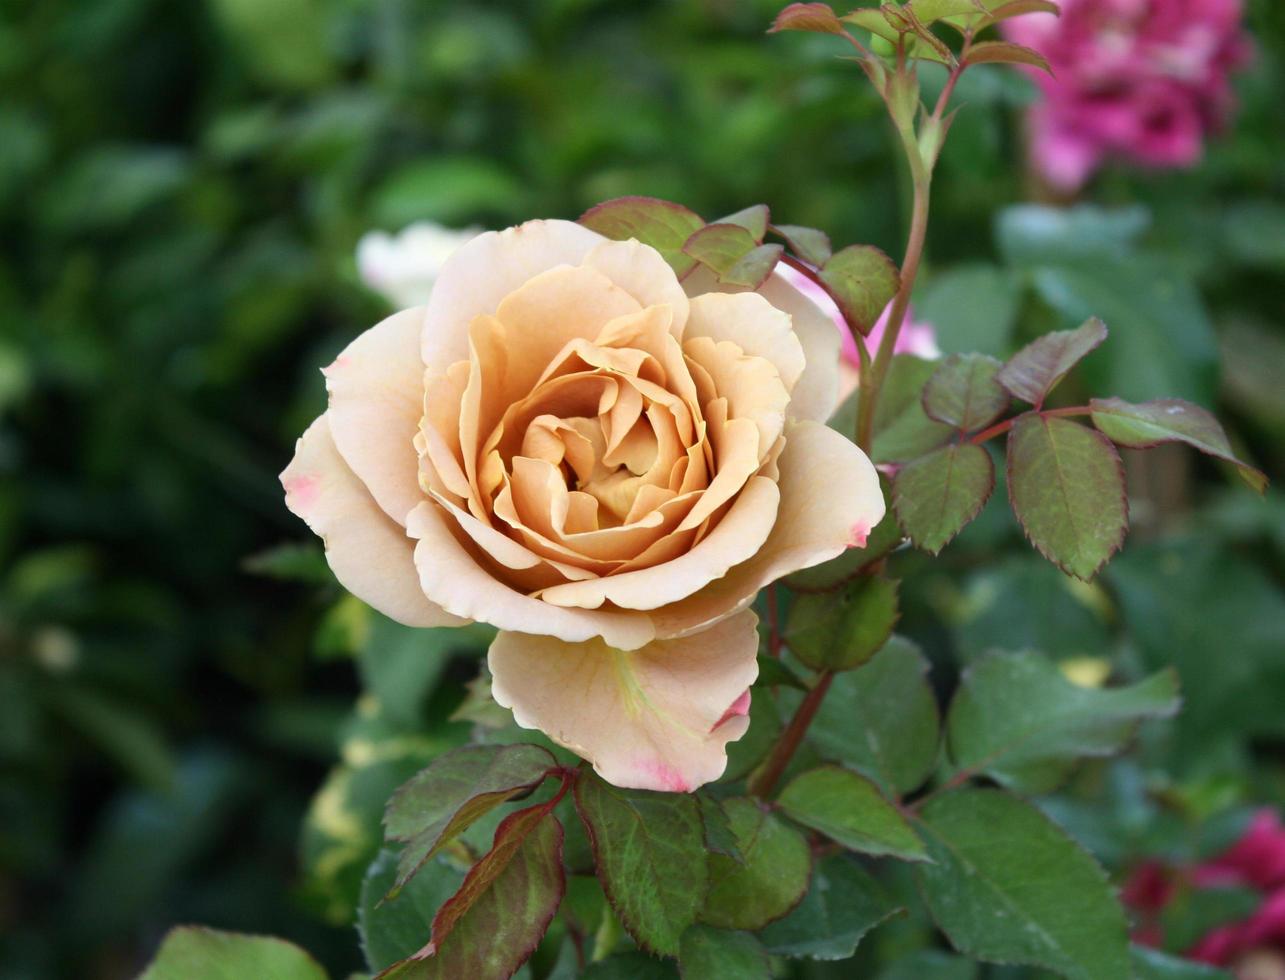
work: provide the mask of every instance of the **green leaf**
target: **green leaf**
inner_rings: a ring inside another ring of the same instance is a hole
[[[1015,354],[996,375],[996,380],[1015,396],[1037,407],[1041,406],[1049,393],[1077,363],[1101,344],[1107,337],[1107,329],[1100,319],[1091,318],[1075,330],[1051,332],[1037,339]]]
[[[801,903],[789,915],[765,927],[758,935],[769,953],[773,955],[824,960],[842,960],[852,956],[861,940],[872,929],[905,911],[894,903],[880,884],[853,859],[845,855],[833,855],[819,861],[814,871],[810,888]]]
[[[364,689],[378,699],[382,711],[392,723],[412,731],[423,726],[426,699],[435,689],[453,654],[467,652],[480,657],[493,635],[472,625],[464,628],[412,628],[396,622],[372,610],[366,620],[366,627],[358,657],[358,666]]]
[[[683,252],[683,247],[692,234],[705,225],[702,218],[682,205],[650,197],[635,196],[614,199],[592,207],[580,217],[579,223],[613,240],[635,239],[658,250],[679,277],[687,275],[696,266],[696,260]]]
[[[137,980],[243,980],[252,976],[256,980],[326,980],[327,974],[309,954],[290,943],[273,937],[246,935],[190,926],[172,928],[167,934],[155,958]]]
[[[900,526],[916,546],[936,555],[979,513],[993,492],[995,480],[994,467],[990,455],[982,446],[963,443],[945,446],[902,467],[893,478],[893,503]]]
[[[758,245],[750,231],[740,224],[714,223],[700,228],[689,237],[682,247],[682,252],[714,270],[720,282],[755,289],[762,285],[771,274],[783,251],[782,245]]]
[[[828,4],[816,2],[792,3],[780,12],[768,32],[797,31],[836,34],[842,33],[842,26]]]
[[[1025,204],[1008,207],[1000,213],[997,222],[997,239],[1000,250],[1010,264],[1025,267],[1105,256],[1113,262],[1127,256],[1151,222],[1150,211],[1144,206],[1108,209],[1092,205],[1080,205],[1070,208]]]
[[[378,972],[418,952],[428,941],[431,922],[438,909],[459,889],[465,875],[441,858],[430,861],[393,899],[384,899],[394,888],[397,877],[398,853],[384,849],[371,865],[362,883],[357,919],[357,925],[367,966],[373,972]]]
[[[889,42],[896,43],[904,30],[890,23],[883,13],[881,9],[859,8],[840,17],[840,21],[854,24],[868,31],[873,35]]]
[[[510,977],[532,953],[542,939],[565,893],[565,875],[562,858],[563,830],[548,803],[511,813],[497,828],[491,850],[469,870],[459,890],[438,911],[433,920],[430,941],[421,951],[384,971],[380,980],[454,980],[461,977]]]
[[[807,686],[801,678],[786,664],[781,660],[765,654],[758,654],[759,673],[755,681],[755,686],[762,687],[787,686],[799,690],[806,690]]]
[[[885,799],[874,784],[862,776],[837,766],[825,766],[804,773],[794,778],[781,793],[777,802],[783,812],[793,820],[825,835],[848,849],[872,855],[886,855],[912,861],[926,860],[927,856],[923,844],[895,806]]]
[[[1036,67],[1052,75],[1052,71],[1046,59],[1038,52],[1030,48],[1010,42],[1000,41],[986,41],[973,44],[969,49],[964,63],[968,66],[985,63],[1019,64]]]
[[[1013,510],[1029,539],[1041,554],[1070,574],[1087,582],[1122,544],[1128,524],[1123,469],[1118,452],[1103,435],[1068,420],[1029,413],[1019,418],[1008,437],[1008,488]]]
[[[717,220],[717,224],[730,224],[740,226],[748,230],[756,244],[762,243],[766,233],[770,219],[770,210],[766,204],[756,204],[740,210]]]
[[[775,745],[783,726],[774,699],[768,696],[760,696],[761,687],[757,685],[752,697],[749,716],[750,720],[749,729],[743,737],[727,746],[728,762],[720,783],[736,782],[750,773],[764,760]]]
[[[869,334],[882,312],[900,288],[900,277],[897,267],[887,255],[872,246],[853,244],[834,254],[820,270],[820,277],[829,288],[845,317],[863,334]]]
[[[947,352],[964,352],[977,351],[997,355],[1008,351],[1021,297],[1015,275],[1011,271],[986,264],[970,264],[952,268],[934,276],[927,282],[922,294],[916,296],[915,307],[919,318],[934,325],[940,347]]]
[[[1166,442],[1182,442],[1204,453],[1235,465],[1246,482],[1259,493],[1265,492],[1268,481],[1262,472],[1242,462],[1235,457],[1222,427],[1213,415],[1199,406],[1177,399],[1164,399],[1138,404],[1131,404],[1118,398],[1091,399],[1091,417],[1097,429],[1118,445],[1130,448],[1147,448]]]
[[[612,955],[603,960],[590,963],[580,975],[581,980],[678,980],[679,974],[672,961],[663,960],[635,951],[631,951]]]
[[[1057,16],[1060,12],[1060,6],[1050,0],[1010,0],[993,7],[989,15],[983,18],[981,22],[981,26],[990,26],[1015,17],[1038,12],[1051,13]]]
[[[945,17],[978,13],[978,7],[975,0],[911,0],[905,6],[913,11],[920,23],[928,25]]]
[[[800,660],[814,669],[850,670],[866,662],[886,643],[899,616],[898,581],[875,576],[866,576],[848,585],[840,592],[801,595],[790,610],[785,633],[786,642]]]
[[[1134,980],[1233,980],[1231,974],[1216,968],[1184,959],[1177,958],[1144,946],[1134,945],[1130,949],[1130,954]]]
[[[900,463],[915,459],[947,443],[956,433],[952,427],[931,419],[924,413],[922,397],[925,386],[936,369],[935,362],[905,354],[895,356],[877,402],[873,424],[872,460],[877,463]]]
[[[794,255],[816,268],[823,267],[833,254],[831,242],[828,235],[823,231],[809,227],[793,225],[773,225],[772,230],[785,239]]]
[[[923,784],[937,762],[940,723],[936,698],[926,678],[930,664],[913,643],[896,635],[860,670],[837,674],[810,730],[807,738],[824,755],[864,773],[891,794],[906,794]]]
[[[670,956],[678,954],[682,932],[695,921],[705,899],[709,877],[706,860],[705,833],[698,802],[694,796],[615,788],[591,772],[582,772],[575,786],[575,805],[590,838],[600,882],[620,922],[640,946],[650,951]]]
[[[705,847],[709,852],[721,854],[738,862],[743,862],[730,821],[720,801],[700,790],[694,795],[697,801],[703,829],[703,836]]]
[[[400,788],[388,803],[384,821],[388,839],[406,842],[401,858],[396,888],[400,888],[421,866],[464,829],[502,803],[533,791],[557,764],[553,756],[541,746],[524,744],[499,746],[487,745],[466,746],[446,753]]]
[[[319,545],[310,542],[284,544],[258,552],[245,558],[242,563],[242,568],[249,573],[281,581],[297,582],[318,586],[332,585],[335,581],[334,575],[327,564],[323,550]]]
[[[702,925],[691,926],[683,935],[678,960],[679,973],[683,980],[770,980],[771,974],[766,954],[758,939],[746,932],[717,929]]]
[[[1132,686],[1109,689],[1091,689],[1072,684],[1055,664],[1037,654],[996,654],[979,660],[965,671],[946,718],[949,753],[956,770],[986,774],[1012,789],[1031,794],[1049,792],[1064,780],[1079,757],[1104,757],[1122,750],[1142,719],[1172,716],[1179,708],[1177,673],[1166,670]]]
[[[902,534],[896,520],[887,515],[869,534],[865,546],[849,548],[834,559],[791,574],[783,580],[791,590],[802,592],[816,592],[831,591],[839,588],[856,577],[864,569],[883,558],[902,542]],[[886,476],[880,472],[879,481],[886,505],[890,506],[891,496],[891,484]]]
[[[932,949],[921,949],[899,959],[877,974],[876,980],[976,980],[980,966],[973,960]]]
[[[934,918],[957,950],[980,959],[1046,967],[1072,980],[1130,980],[1126,920],[1108,878],[1093,859],[1031,804],[998,790],[963,790],[934,798],[923,810],[921,829],[934,863],[916,866],[924,898]]]
[[[755,930],[786,915],[802,898],[807,890],[811,867],[811,852],[803,836],[749,798],[734,798],[724,802],[744,863],[715,853],[709,857],[710,887],[701,918],[705,923],[721,928]]]
[[[984,354],[953,354],[944,359],[925,385],[922,397],[925,413],[931,418],[968,432],[982,429],[1003,414],[1010,404],[1009,394],[995,379],[1003,364],[997,360]]]

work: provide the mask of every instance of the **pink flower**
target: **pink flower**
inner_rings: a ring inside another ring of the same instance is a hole
[[[1045,98],[1030,110],[1033,163],[1044,178],[1061,191],[1076,191],[1108,157],[1156,168],[1191,166],[1201,158],[1205,136],[1223,126],[1233,105],[1229,74],[1248,60],[1251,44],[1241,28],[1241,0],[1062,0],[1062,15],[1033,14],[1009,20],[1004,29],[1010,40],[1037,50],[1046,57],[1055,75],[1031,71]]]
[[[845,398],[857,387],[860,361],[855,341],[842,314],[826,291],[806,276],[792,268],[782,264],[778,266],[778,272],[832,318],[839,333],[841,342],[840,387],[840,400]],[[896,353],[907,353],[924,358],[935,359],[942,353],[937,346],[935,328],[929,323],[915,322],[912,306],[907,312],[894,349]],[[872,357],[883,337],[891,308],[891,303],[881,315],[867,338],[867,347]]]
[[[1285,830],[1277,813],[1269,809],[1256,814],[1248,830],[1230,849],[1214,859],[1189,870],[1175,869],[1153,859],[1142,863],[1132,873],[1122,892],[1123,901],[1138,914],[1141,923],[1135,932],[1135,940],[1156,947],[1164,941],[1160,915],[1183,889],[1249,888],[1262,892],[1263,900],[1251,916],[1243,921],[1222,925],[1206,934],[1184,955],[1190,959],[1232,969],[1239,980],[1285,980]]]

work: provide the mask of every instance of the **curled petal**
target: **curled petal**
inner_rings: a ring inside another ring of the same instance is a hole
[[[757,617],[748,609],[708,630],[686,639],[656,641],[629,652],[614,649],[601,642],[567,643],[550,637],[501,632],[488,651],[495,700],[512,710],[519,726],[543,730],[553,740],[589,760],[604,779],[620,787],[687,792],[718,778],[726,767],[726,744],[739,738],[748,727],[746,691],[757,676]]]
[[[424,498],[418,482],[418,459],[413,443],[423,411],[424,369],[419,357],[419,332],[423,314],[422,306],[392,315],[359,336],[324,371],[329,398],[329,429],[340,454],[385,512],[401,525],[407,514]]]
[[[281,475],[287,506],[323,539],[328,562],[340,584],[380,612],[401,623],[417,627],[463,625],[469,621],[449,614],[426,598],[420,588],[412,556],[413,544],[402,528],[383,513],[337,451],[329,425],[328,413],[320,416],[298,440],[295,457]]]

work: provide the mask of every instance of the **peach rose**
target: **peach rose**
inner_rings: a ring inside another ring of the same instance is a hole
[[[288,506],[324,539],[329,562],[342,585],[402,624],[427,627],[482,621],[502,630],[488,652],[495,697],[523,727],[535,728],[592,762],[604,779],[625,787],[687,791],[718,777],[726,766],[726,744],[744,734],[758,646],[755,614],[748,608],[762,585],[860,544],[885,512],[874,468],[863,452],[824,424],[837,398],[838,335],[828,318],[775,274],[758,292],[724,293],[698,273],[682,285],[656,250],[635,241],[615,242],[570,221],[536,221],[471,240],[446,262],[427,306],[399,312],[361,335],[325,370],[330,408],[306,431],[282,480]]]

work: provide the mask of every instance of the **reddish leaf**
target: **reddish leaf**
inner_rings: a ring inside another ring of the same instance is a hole
[[[868,334],[885,308],[900,288],[900,279],[897,267],[887,255],[873,246],[853,245],[845,248],[832,256],[821,269],[820,277],[830,289],[846,319],[864,334]]]
[[[896,515],[901,527],[915,545],[935,555],[978,515],[993,491],[995,479],[993,463],[987,451],[978,445],[965,443],[944,447],[899,469],[893,481],[893,498]]]
[[[539,745],[468,746],[446,753],[403,785],[389,801],[384,818],[388,837],[407,844],[400,857],[394,894],[443,846],[479,818],[506,801],[534,790],[558,763],[551,753]]]
[[[1107,338],[1107,329],[1100,319],[1092,318],[1075,330],[1052,332],[1039,338],[1016,353],[998,373],[995,379],[1015,396],[1037,407],[1041,406],[1049,393],[1079,361],[1101,344]]]
[[[1104,435],[1063,418],[1042,416],[1033,412],[1019,417],[1008,438],[1008,487],[1013,510],[1030,541],[1040,553],[1067,572],[1087,582],[1123,543],[1128,523],[1123,468],[1118,452]]]
[[[748,230],[756,243],[761,243],[766,233],[770,218],[770,210],[766,204],[756,204],[719,219],[716,223],[738,225]]]
[[[975,44],[969,49],[965,59],[965,64],[970,65],[985,63],[1021,64],[1036,67],[1052,75],[1052,70],[1043,56],[1034,50],[1014,43],[1001,41],[988,41]]]
[[[825,3],[812,2],[808,3],[792,3],[778,14],[769,32],[799,31],[835,34],[841,34],[844,29],[831,8]]]
[[[1017,16],[1038,12],[1049,13],[1056,15],[1060,14],[1060,8],[1058,4],[1047,0],[1011,0],[996,7],[982,20],[979,27],[989,26]]]
[[[772,230],[786,240],[790,248],[796,256],[815,267],[822,267],[832,256],[832,247],[828,235],[823,231],[803,226],[785,225],[774,225]]]
[[[923,391],[923,408],[929,417],[968,432],[979,430],[1000,416],[1009,407],[1010,395],[995,379],[1002,366],[998,360],[982,354],[954,354],[944,359],[930,378]]]
[[[1130,448],[1148,448],[1167,442],[1182,442],[1204,453],[1235,465],[1246,483],[1260,493],[1265,491],[1268,481],[1266,475],[1236,458],[1221,425],[1213,415],[1201,407],[1179,399],[1164,399],[1134,405],[1116,398],[1090,400],[1092,421],[1101,432],[1118,445]]]
[[[579,223],[613,240],[625,240],[633,238],[658,250],[679,277],[687,275],[695,266],[695,260],[682,252],[683,245],[693,233],[704,225],[704,220],[698,215],[681,205],[655,198],[636,196],[613,199],[591,208],[580,217]]]
[[[707,225],[693,234],[683,246],[684,253],[712,269],[722,283],[757,288],[768,278],[784,250],[782,245],[757,245],[750,231],[740,224],[717,223]]]
[[[492,980],[510,977],[535,950],[559,906],[566,887],[562,856],[563,829],[547,803],[512,813],[497,827],[492,848],[469,872],[457,893],[440,908],[433,920],[430,942],[418,953],[379,974],[379,980],[456,980],[463,977]]]

